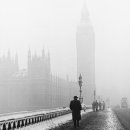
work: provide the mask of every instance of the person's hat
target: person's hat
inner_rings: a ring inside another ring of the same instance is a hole
[[[74,95],[74,99],[77,99],[79,97],[75,96]]]

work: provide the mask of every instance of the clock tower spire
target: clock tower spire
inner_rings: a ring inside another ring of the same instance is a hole
[[[86,104],[91,104],[94,98],[94,94],[93,94],[96,88],[95,87],[95,39],[93,27],[90,20],[89,14],[86,3],[86,0],[84,0],[84,3],[83,8],[81,14],[81,20],[77,28],[76,37],[77,56],[77,79],[81,73],[83,81],[82,91],[83,89],[83,102]]]

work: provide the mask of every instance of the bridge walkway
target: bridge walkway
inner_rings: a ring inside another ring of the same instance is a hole
[[[94,112],[90,112],[83,116],[81,121],[80,122],[80,126],[77,128],[75,128],[73,127],[73,123],[71,122],[69,123],[58,129],[56,130],[76,130],[74,129],[79,130],[124,130],[124,129],[117,118],[113,111],[111,109],[107,109],[103,111]]]

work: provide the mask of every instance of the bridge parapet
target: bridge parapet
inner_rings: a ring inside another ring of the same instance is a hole
[[[14,113],[13,115],[13,113],[0,116],[0,130],[12,130],[24,127],[35,124],[54,118],[67,114],[71,113],[71,110],[67,107],[63,107],[65,108],[59,108],[51,110],[47,110],[31,111],[24,112]],[[90,109],[91,109],[91,105],[87,106],[84,104],[82,104],[82,108],[83,110]]]
[[[4,116],[0,118],[0,130],[11,130],[20,128],[24,127],[38,123],[43,122],[43,121],[58,117],[59,116],[66,115],[64,114],[68,114],[72,111],[68,108],[60,108],[56,109],[47,111],[42,110],[33,112],[29,112],[21,113],[20,112],[16,114],[8,115]]]

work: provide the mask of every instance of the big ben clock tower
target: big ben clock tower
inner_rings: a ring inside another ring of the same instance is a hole
[[[77,76],[78,78],[81,73],[82,77],[83,83],[82,90],[83,102],[86,104],[92,104],[93,100],[94,100],[95,86],[95,40],[93,27],[90,20],[89,15],[86,4],[86,1],[84,0],[84,4],[81,15],[81,20],[77,28],[76,36],[76,40],[77,56]]]

